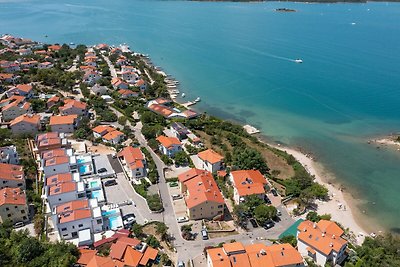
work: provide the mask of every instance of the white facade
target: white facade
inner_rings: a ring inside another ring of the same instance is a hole
[[[302,256],[310,258],[320,266],[325,266],[326,261],[332,261],[334,265],[337,264],[338,259],[339,260],[343,260],[343,256],[345,256],[346,246],[347,248],[347,243],[342,246],[340,250],[336,252],[332,249],[329,255],[327,255],[321,251],[309,245],[298,238],[297,239],[297,249]],[[313,254],[307,249],[308,247],[312,248],[315,252],[315,254]],[[299,232],[298,230],[297,235]]]
[[[43,166],[43,170],[46,176],[49,177],[56,174],[67,173],[71,172],[70,171],[70,163],[68,162],[64,163],[55,165],[47,166]]]
[[[32,108],[26,109],[21,105],[16,105],[18,106],[14,106],[2,111],[2,119],[5,121],[9,121],[14,119],[24,114],[29,113],[33,110],[30,109]]]
[[[201,160],[201,165],[203,170],[206,170],[212,173],[214,173],[220,170],[221,170],[222,164],[222,162],[220,161],[216,163],[212,164],[211,163],[207,161],[203,161],[203,160],[199,158],[200,162]]]
[[[159,150],[163,153],[162,154],[169,156],[167,157],[173,157],[177,152],[182,151],[182,146],[180,145],[174,145],[174,144],[167,148],[162,145],[159,146]]]
[[[19,158],[18,153],[15,146],[13,145],[5,147],[0,147],[0,163],[14,164],[15,165],[19,164]]]
[[[51,131],[56,132],[69,133],[73,133],[75,130],[75,125],[73,124],[59,124],[57,125],[51,125]]]
[[[39,126],[38,124],[34,124],[23,121],[20,122],[11,126],[11,129],[12,133],[17,135],[20,134],[34,134],[38,132],[39,130]]]
[[[45,191],[47,201],[50,207],[50,209],[52,209],[56,206],[64,203],[79,199],[83,199],[86,198],[86,193],[84,189],[84,185],[83,182],[78,182],[77,185],[77,190],[70,191],[66,192],[61,192],[57,194],[49,195],[50,186],[46,186]]]

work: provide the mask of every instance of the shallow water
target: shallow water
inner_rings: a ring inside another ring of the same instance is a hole
[[[106,42],[111,44],[128,43],[133,49],[149,54],[155,63],[180,80],[187,99],[193,99],[200,95],[202,100],[197,109],[237,121],[249,123],[256,126],[273,139],[295,146],[300,146],[313,153],[356,197],[366,200],[359,208],[386,228],[394,230],[399,228],[400,210],[400,153],[393,151],[383,151],[365,143],[368,137],[399,131],[400,125],[400,3],[340,4],[260,3],[207,3],[176,1],[122,1],[88,0],[83,3],[77,0],[45,1],[2,1],[0,3],[0,32],[6,32],[47,42],[70,42],[91,44]],[[278,13],[273,10],[279,7],[297,8],[297,13]],[[297,64],[292,61],[297,58],[303,59],[304,64]]]

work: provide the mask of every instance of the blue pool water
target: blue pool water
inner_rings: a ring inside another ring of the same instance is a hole
[[[107,218],[109,219],[109,225],[111,229],[116,229],[121,226],[120,223],[119,217],[111,217]]]
[[[102,215],[107,217],[110,216],[115,215],[113,216],[118,215],[118,211],[116,210],[109,210],[111,211],[106,211],[102,212]]]
[[[81,165],[83,166],[79,166],[79,170],[80,174],[85,174],[90,172],[90,166],[86,165]]]
[[[137,0],[125,1],[88,0],[83,2],[79,0],[22,0],[2,0],[0,7],[0,31],[23,36],[46,42],[84,43],[89,44],[103,43],[118,44],[126,42],[134,49],[144,53],[149,53],[153,61],[179,80],[188,101],[200,96],[202,101],[194,107],[200,111],[256,126],[272,139],[294,146],[300,146],[313,153],[329,173],[333,173],[342,184],[357,198],[364,200],[356,207],[364,211],[369,225],[373,218],[387,229],[400,231],[400,195],[397,191],[400,187],[400,153],[393,151],[381,151],[366,143],[367,138],[400,130],[400,3],[326,4],[311,4],[274,2],[254,3]],[[280,7],[294,8],[300,12],[278,13],[273,10]],[[293,63],[294,58],[303,58],[304,64]]]

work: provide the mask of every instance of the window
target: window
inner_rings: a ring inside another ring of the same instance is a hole
[[[23,220],[27,220],[27,217],[25,216],[23,216]]]
[[[61,198],[59,198],[58,201],[61,201]]]
[[[67,234],[63,234],[63,237],[67,237],[69,235]]]
[[[75,229],[75,226],[73,224],[72,229]]]
[[[11,214],[7,214],[7,217],[11,217]]]
[[[97,224],[101,224],[102,223],[102,219],[98,219],[97,222]]]
[[[9,211],[9,208],[8,207],[4,210]]]
[[[214,209],[214,206],[211,206],[211,209]]]
[[[19,187],[23,185],[22,183],[18,183],[17,186]]]
[[[21,214],[25,214],[25,210],[21,210]]]
[[[78,227],[81,227],[79,228],[83,227],[83,224],[79,224]]]
[[[218,208],[223,208],[223,205],[218,205]]]
[[[15,209],[18,209],[18,206],[15,206]]]
[[[53,169],[53,171],[56,171],[56,169]]]
[[[62,228],[61,231],[66,231],[68,229],[66,228]]]

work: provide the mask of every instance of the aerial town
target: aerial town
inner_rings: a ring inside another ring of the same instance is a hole
[[[313,203],[326,199],[328,190],[313,181],[301,165],[290,156],[264,144],[242,127],[190,109],[199,99],[181,104],[175,101],[178,82],[153,66],[147,55],[131,52],[127,46],[56,44],[50,45],[4,34],[0,39],[0,106],[1,122],[0,137],[0,221],[48,243],[67,242],[77,248],[75,266],[179,266],[205,267],[264,266],[331,266],[340,265],[353,255],[359,236],[330,218],[330,214],[319,214],[309,208]]]

